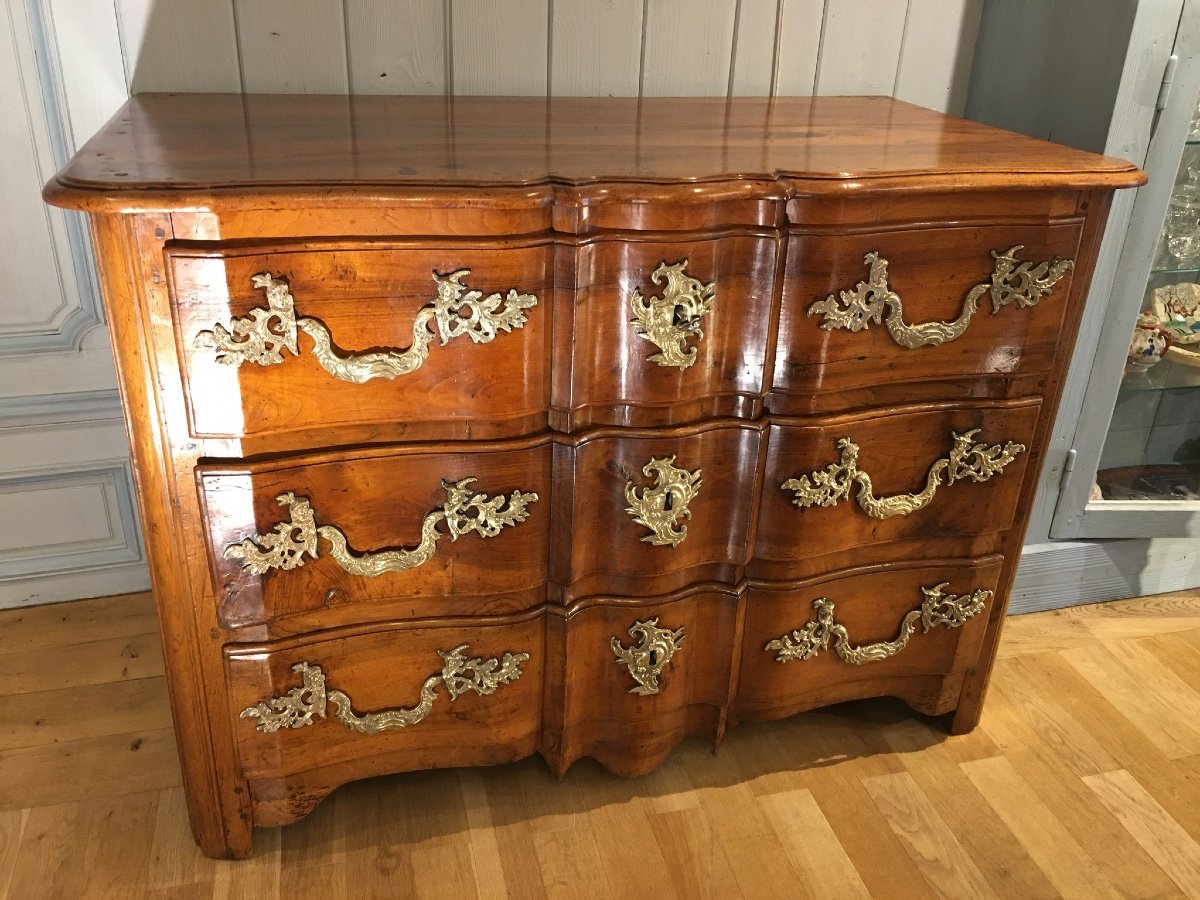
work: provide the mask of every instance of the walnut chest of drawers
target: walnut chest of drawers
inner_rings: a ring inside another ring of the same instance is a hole
[[[147,95],[133,99],[46,188],[47,201],[90,213],[132,442],[192,827],[207,854],[246,856],[253,829],[299,819],[340,783],[384,772],[508,762],[537,752],[559,774],[584,755],[625,776],[650,771],[688,734],[719,743],[727,728],[853,698],[890,694],[964,732],[977,722],[1034,487],[1113,189],[1140,183],[1134,166],[1012,135],[883,98],[624,100]]]

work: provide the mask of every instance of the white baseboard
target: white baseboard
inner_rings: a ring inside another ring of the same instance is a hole
[[[1200,540],[1182,538],[1099,540],[1079,542],[1056,542],[1025,546],[1011,597],[1009,614],[1018,614],[1200,587]]]

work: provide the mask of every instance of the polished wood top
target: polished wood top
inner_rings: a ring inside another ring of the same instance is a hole
[[[275,204],[287,204],[290,191],[311,201],[314,192],[386,198],[394,193],[464,187],[506,189],[510,202],[541,204],[554,195],[583,203],[603,199],[606,185],[717,183],[751,196],[819,195],[892,190],[1088,187],[1115,188],[1143,183],[1145,175],[1129,163],[1051,144],[882,97],[752,98],[550,98],[150,94],[133,97],[45,188],[50,203],[100,211],[182,208],[270,194]]]

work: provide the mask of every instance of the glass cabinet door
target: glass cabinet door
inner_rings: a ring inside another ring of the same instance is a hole
[[[1189,533],[1200,518],[1200,111],[1194,113],[1174,182],[1126,359],[1111,361],[1125,366],[1088,504],[1088,513],[1110,514],[1133,510],[1158,511],[1176,521],[1165,530],[1179,534]],[[1145,537],[1164,529],[1151,528],[1147,519]]]

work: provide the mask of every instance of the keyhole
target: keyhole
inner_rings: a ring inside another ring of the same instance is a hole
[[[673,506],[673,493],[669,491],[665,493],[664,502],[664,510],[668,511],[672,510]]]
[[[657,663],[658,651],[653,649],[649,651],[649,661],[651,666],[655,666]]]

